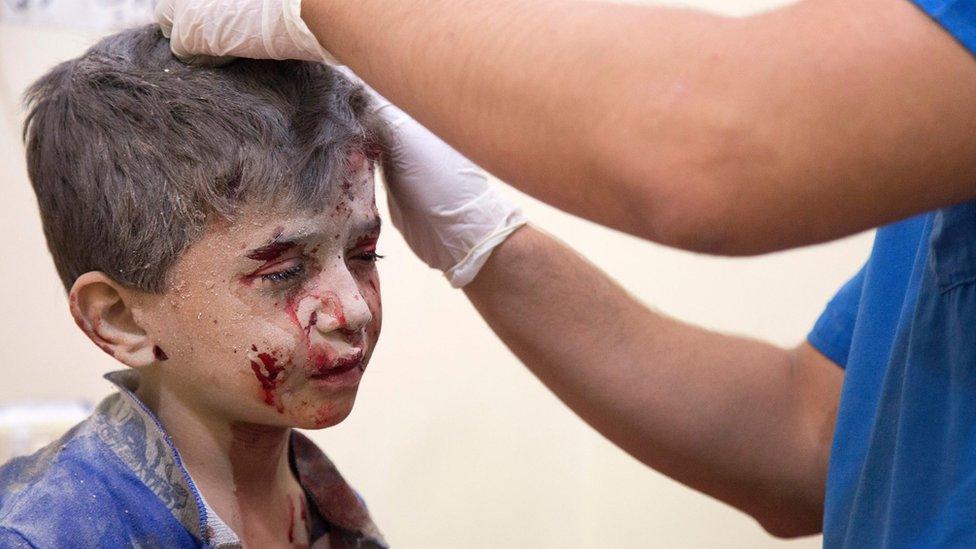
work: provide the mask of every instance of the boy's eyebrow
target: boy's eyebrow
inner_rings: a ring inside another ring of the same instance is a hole
[[[279,237],[270,243],[248,251],[245,255],[248,259],[259,261],[270,261],[276,259],[289,250],[294,248],[298,244],[299,238],[289,239],[283,239]]]
[[[300,245],[322,237],[325,233],[317,232],[301,232],[290,234],[276,234],[270,242],[259,247],[247,251],[244,256],[249,259],[259,261],[271,261],[277,259],[286,252],[291,250]],[[366,220],[358,224],[353,230],[354,234],[369,234],[380,231],[383,222],[378,216]]]

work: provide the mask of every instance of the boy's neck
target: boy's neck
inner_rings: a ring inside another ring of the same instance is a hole
[[[136,394],[154,412],[179,451],[184,465],[207,502],[223,521],[249,545],[261,546],[265,542],[304,539],[307,535],[307,524],[297,518],[304,518],[304,494],[290,466],[289,455],[290,428],[232,422],[193,407],[174,394],[144,378]],[[294,532],[296,524],[303,532]]]

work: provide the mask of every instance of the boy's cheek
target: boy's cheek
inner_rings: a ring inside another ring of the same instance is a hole
[[[379,318],[382,314],[382,303],[380,283],[378,274],[375,269],[371,272],[360,285],[360,291],[367,304],[374,318]]]

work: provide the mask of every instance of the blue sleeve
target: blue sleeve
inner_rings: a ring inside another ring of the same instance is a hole
[[[976,54],[976,3],[972,0],[911,0],[957,39],[967,49]]]
[[[865,269],[863,268],[843,286],[831,300],[813,328],[807,339],[812,346],[841,367],[846,367],[861,299]]]

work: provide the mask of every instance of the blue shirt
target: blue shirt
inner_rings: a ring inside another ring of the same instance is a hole
[[[976,547],[976,201],[913,218],[879,229],[869,261],[835,296],[809,336],[812,345],[846,370],[829,466],[824,523],[825,547]]]
[[[122,391],[104,399],[92,416],[34,455],[15,459],[0,467],[0,548],[143,547],[191,548],[206,547],[241,547],[240,539],[209,507],[183,465],[179,453],[153,414],[135,396],[139,376],[132,370],[107,375]],[[294,431],[291,436],[290,457],[295,474],[307,497],[312,547],[382,548],[387,546],[357,494],[344,480],[326,456],[307,438]]]

